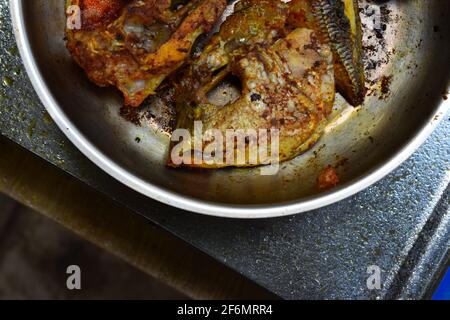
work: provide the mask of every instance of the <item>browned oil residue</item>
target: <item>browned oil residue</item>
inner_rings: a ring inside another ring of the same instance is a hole
[[[336,169],[344,166],[348,163],[349,159],[344,157],[338,156],[336,156],[336,159],[337,161],[334,167]]]
[[[120,110],[120,115],[126,120],[138,126],[141,124],[141,115],[140,110],[139,108],[135,108],[123,106]]]
[[[392,76],[386,76],[384,75],[381,77],[380,84],[381,98],[387,98],[390,94],[390,87],[392,80]]]

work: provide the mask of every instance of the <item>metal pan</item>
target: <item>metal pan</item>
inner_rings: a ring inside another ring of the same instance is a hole
[[[102,169],[131,188],[161,202],[187,210],[210,215],[237,218],[256,218],[282,216],[322,207],[352,195],[374,183],[397,167],[420,146],[445,115],[449,107],[443,96],[448,89],[450,70],[450,21],[446,15],[450,12],[450,2],[446,0],[422,0],[360,1],[361,11],[365,32],[366,64],[370,94],[361,108],[351,108],[341,101],[336,104],[336,118],[326,131],[325,135],[311,151],[281,166],[279,173],[273,176],[262,176],[259,169],[232,169],[213,171],[175,170],[165,167],[169,138],[149,124],[138,127],[125,120],[118,114],[122,99],[114,89],[99,89],[90,83],[68,54],[64,41],[64,0],[11,0],[10,4],[18,44],[22,57],[34,86],[46,108],[60,128],[79,149]],[[315,179],[328,164],[335,167],[341,179],[340,186],[326,192],[318,190]]]

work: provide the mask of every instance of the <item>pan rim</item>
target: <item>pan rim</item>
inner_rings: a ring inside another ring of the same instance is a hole
[[[272,218],[293,215],[327,206],[345,199],[362,191],[380,180],[390,173],[405,161],[422,145],[440,123],[450,108],[450,101],[444,101],[435,107],[435,111],[422,127],[418,131],[416,135],[412,137],[393,155],[363,175],[352,180],[330,191],[305,198],[282,203],[258,205],[234,205],[200,200],[171,191],[146,181],[123,168],[112,159],[101,152],[78,130],[57,103],[40,72],[38,65],[33,55],[23,19],[22,0],[10,0],[10,9],[14,32],[20,54],[29,78],[42,103],[55,122],[65,135],[84,155],[105,172],[126,186],[152,199],[180,209],[211,216],[227,218],[249,219]]]

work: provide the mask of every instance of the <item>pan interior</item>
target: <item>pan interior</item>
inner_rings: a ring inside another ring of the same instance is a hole
[[[349,106],[341,99],[337,99],[335,110],[336,118],[327,129],[324,136],[313,149],[291,161],[281,164],[278,174],[271,176],[260,175],[260,168],[248,169],[230,169],[210,171],[168,169],[165,165],[168,149],[169,136],[157,130],[150,121],[139,127],[123,119],[119,113],[123,98],[113,89],[99,88],[89,82],[83,72],[73,61],[65,48],[64,37],[65,18],[64,11],[65,0],[22,0],[23,16],[32,51],[45,81],[60,108],[92,145],[127,171],[149,183],[163,189],[202,201],[208,201],[228,205],[256,205],[276,204],[293,201],[300,202],[322,192],[316,188],[316,178],[327,165],[336,166],[342,185],[347,185],[368,174],[391,158],[429,122],[442,100],[442,94],[448,84],[449,60],[448,34],[450,21],[443,13],[450,12],[450,1],[444,0],[425,1],[421,0],[373,1],[360,0],[361,14],[363,21],[369,94],[364,105],[356,109]]]

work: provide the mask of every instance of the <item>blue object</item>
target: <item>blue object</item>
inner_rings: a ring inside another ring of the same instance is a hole
[[[432,300],[450,300],[450,266],[449,268],[448,266],[447,271],[442,280],[439,286],[433,295]]]

